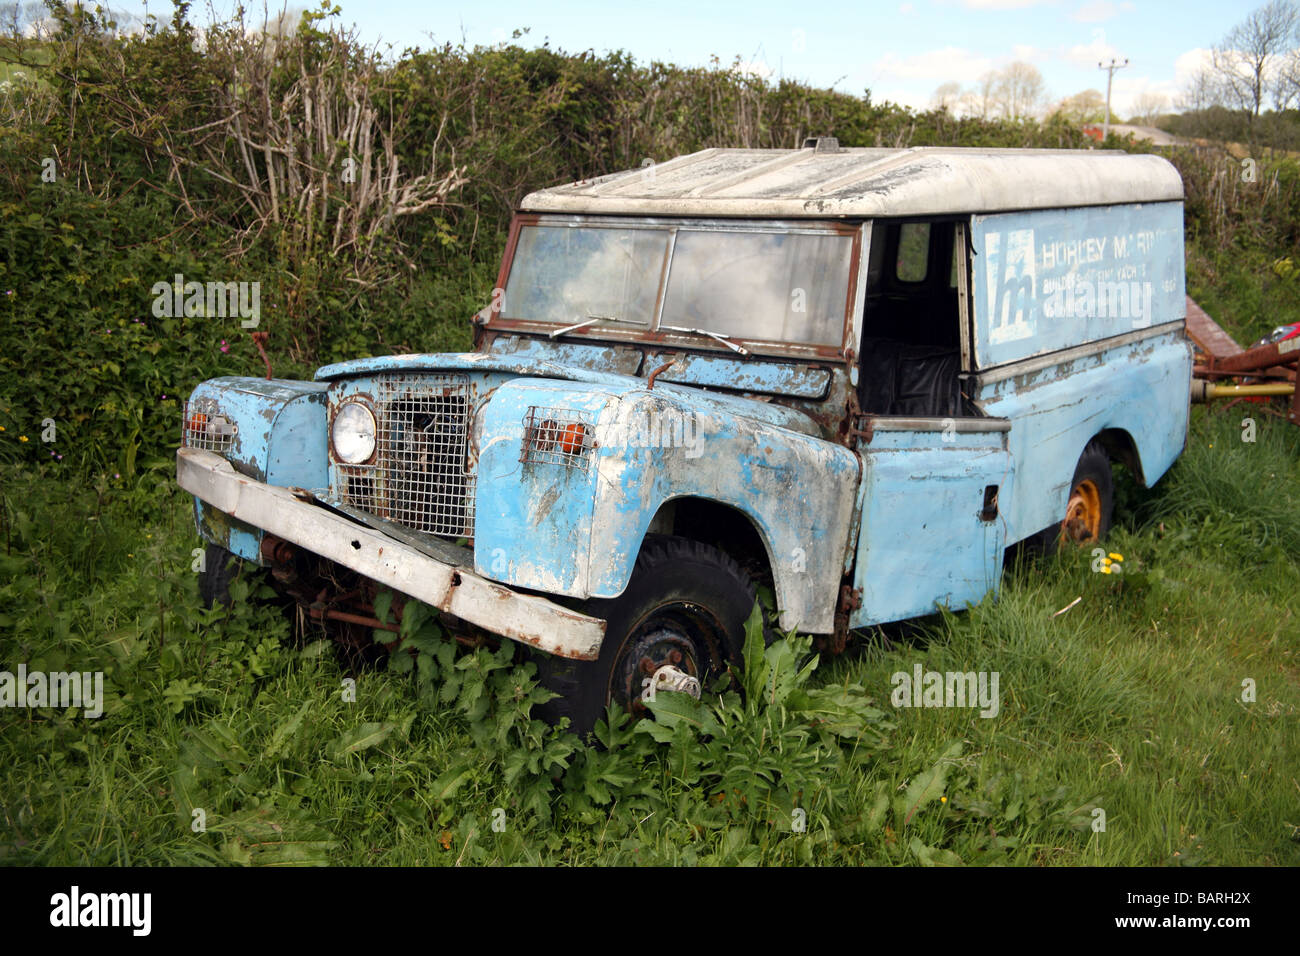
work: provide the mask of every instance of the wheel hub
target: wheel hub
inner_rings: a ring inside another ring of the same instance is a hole
[[[1100,490],[1092,479],[1084,479],[1073,489],[1067,507],[1066,516],[1062,524],[1062,534],[1065,539],[1080,543],[1094,542],[1099,538],[1102,513]]]
[[[645,706],[642,697],[645,680],[652,679],[666,667],[671,667],[698,683],[701,671],[694,644],[687,635],[672,625],[660,623],[644,631],[632,641],[615,676],[615,696],[636,714],[644,714]]]

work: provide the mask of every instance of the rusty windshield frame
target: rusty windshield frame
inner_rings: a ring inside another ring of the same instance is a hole
[[[851,349],[854,309],[859,286],[863,235],[863,221],[744,219],[681,217],[652,217],[519,213],[513,219],[491,307],[486,312],[485,332],[520,333],[548,336],[561,327],[560,323],[503,317],[501,310],[502,300],[518,248],[521,231],[529,226],[562,225],[601,228],[633,228],[669,230],[669,238],[664,255],[651,325],[647,328],[620,323],[616,325],[593,324],[563,334],[568,341],[597,342],[620,345],[642,345],[724,353],[734,358],[736,350],[708,335],[660,327],[678,232],[761,233],[835,235],[849,239],[848,272],[840,326],[840,343],[833,344],[752,338],[721,330],[711,329],[751,353],[751,358],[764,356],[844,362],[846,350]]]

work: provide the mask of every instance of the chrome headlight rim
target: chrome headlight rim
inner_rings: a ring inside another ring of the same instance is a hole
[[[337,408],[331,428],[330,440],[335,459],[340,463],[350,465],[366,464],[374,458],[377,445],[377,421],[374,412],[367,403],[354,399],[348,399]]]

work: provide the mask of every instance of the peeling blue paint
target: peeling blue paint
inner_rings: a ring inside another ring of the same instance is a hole
[[[191,393],[190,406],[206,399],[214,403],[216,410],[238,428],[226,457],[245,475],[277,486],[324,489],[328,482],[326,407],[327,386],[309,382],[238,377],[224,377],[203,382]],[[196,500],[196,524],[202,536],[247,560],[260,562],[261,531],[238,522]]]
[[[956,611],[998,591],[1007,529],[1000,515],[989,520],[982,516],[987,487],[996,486],[999,503],[1014,500],[1012,459],[1006,448],[1007,432],[969,432],[936,430],[877,431],[869,445],[862,446],[864,473],[859,502],[862,513],[854,587],[862,592],[862,606],[850,614],[850,625],[860,627],[936,612],[939,605]]]
[[[989,415],[1010,418],[1009,450],[1021,477],[1021,491],[1007,502],[1006,515],[1010,543],[1018,541],[1062,520],[1075,467],[1087,443],[1102,431],[1114,429],[1130,437],[1135,444],[1144,484],[1153,485],[1181,454],[1186,440],[1189,410],[1187,394],[1192,362],[1191,349],[1180,329],[1170,329],[1167,333],[1072,360],[1065,366],[1054,365],[978,387],[976,399]]]

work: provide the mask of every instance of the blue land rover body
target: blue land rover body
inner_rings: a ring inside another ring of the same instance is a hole
[[[840,648],[850,629],[966,606],[997,592],[1006,547],[1036,535],[1087,542],[1103,536],[1111,518],[1111,460],[1125,464],[1143,485],[1159,480],[1185,446],[1191,354],[1184,332],[1182,181],[1164,159],[1111,152],[941,149],[844,149],[824,138],[795,151],[711,149],[645,168],[530,194],[514,219],[493,301],[475,319],[475,352],[371,357],[320,368],[313,382],[224,377],[200,384],[189,400],[178,481],[196,496],[197,527],[215,550],[267,568],[316,622],[367,629],[380,625],[374,598],[381,587],[440,608],[452,628],[503,636],[534,648],[546,680],[562,694],[550,713],[587,730],[611,699],[632,707],[658,686],[694,692],[735,658],[757,585],[771,587],[782,628],[809,632]]]

